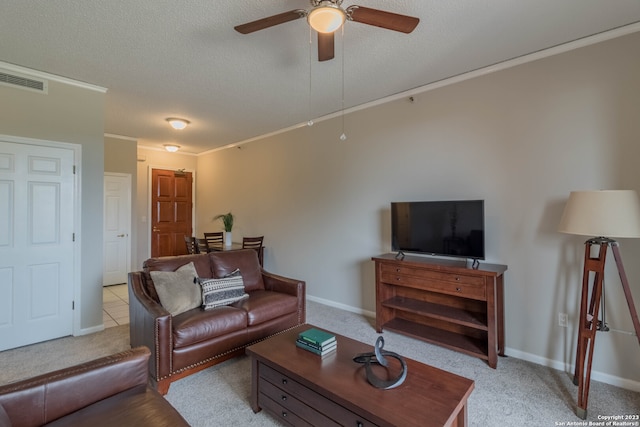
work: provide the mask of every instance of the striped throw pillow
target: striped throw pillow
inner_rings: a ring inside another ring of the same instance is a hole
[[[249,297],[244,288],[244,283],[241,275],[237,274],[218,279],[214,278],[210,279],[198,279],[202,288],[202,306],[205,310],[228,305]]]

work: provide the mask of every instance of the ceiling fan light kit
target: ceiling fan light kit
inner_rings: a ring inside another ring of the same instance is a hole
[[[347,18],[347,16],[343,9],[338,5],[340,4],[325,0],[320,2],[317,6],[308,13],[307,20],[310,26],[316,31],[320,33],[333,33],[341,27]]]

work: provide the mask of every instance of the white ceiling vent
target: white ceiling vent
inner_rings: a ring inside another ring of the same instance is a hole
[[[26,75],[21,75],[17,73],[0,68],[0,85],[8,86],[16,88],[20,88],[46,94],[48,93],[48,82],[47,80]]]

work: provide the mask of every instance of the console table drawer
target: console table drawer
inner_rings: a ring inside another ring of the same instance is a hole
[[[486,300],[486,286],[484,285],[467,284],[463,282],[455,283],[456,282],[432,281],[426,289],[434,291],[473,299]]]
[[[423,269],[383,264],[380,268],[384,276],[387,273],[393,276],[399,275],[406,276],[412,276],[420,278],[447,281],[472,285],[483,285],[484,281],[482,277],[444,272],[432,271]]]
[[[482,300],[486,299],[486,287],[483,280],[461,275],[455,275],[437,274],[438,278],[419,277],[398,273],[393,273],[382,271],[382,282],[392,284],[398,286],[406,286],[430,291],[455,295],[467,298],[478,299]]]
[[[261,363],[259,369],[260,380],[259,385],[260,392],[271,398],[284,408],[288,409],[292,412],[308,421],[313,425],[322,426],[339,425],[359,427],[372,427],[377,426],[324,396],[310,389],[280,372],[268,366]],[[297,411],[307,411],[305,415]],[[309,353],[309,357],[317,357],[314,355]]]

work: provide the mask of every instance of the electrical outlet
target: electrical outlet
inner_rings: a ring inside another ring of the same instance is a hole
[[[560,327],[567,327],[568,325],[568,317],[567,313],[558,313],[558,323]]]

